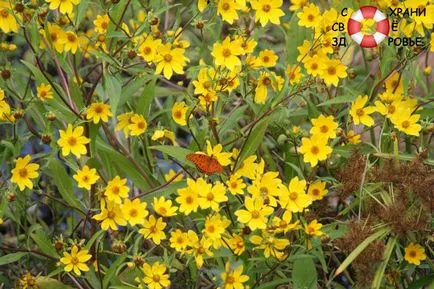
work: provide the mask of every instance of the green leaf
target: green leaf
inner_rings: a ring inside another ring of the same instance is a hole
[[[145,117],[149,117],[150,113],[150,108],[153,100],[154,100],[156,93],[155,83],[157,78],[154,78],[154,79],[150,81],[145,85],[141,96],[137,105],[137,113],[143,114]]]
[[[99,231],[92,236],[85,246],[85,249],[90,250],[90,249],[93,244],[98,238],[106,233],[106,231],[102,230]]]
[[[74,288],[61,282],[55,279],[50,278],[42,276],[38,276],[40,277],[37,277],[36,283],[40,289],[72,289]]]
[[[323,102],[317,105],[317,106],[321,107],[322,106],[326,106],[334,104],[351,103],[358,97],[353,95],[348,94],[346,95],[342,95]]]
[[[239,164],[246,158],[249,156],[254,154],[258,148],[263,142],[264,137],[268,124],[268,119],[266,118],[258,123],[251,133],[246,142],[243,149],[242,149],[238,163]]]
[[[389,239],[385,249],[383,258],[377,270],[376,271],[374,279],[371,288],[374,289],[380,289],[381,284],[383,280],[385,270],[389,262],[390,257],[392,253],[398,238],[394,237]]]
[[[167,155],[172,157],[178,161],[182,164],[190,164],[190,162],[187,162],[186,155],[194,152],[185,148],[177,146],[171,146],[159,145],[157,146],[150,146],[149,148],[152,150],[157,150]]]
[[[285,283],[289,283],[290,279],[288,278],[281,278],[283,279],[278,279],[267,282],[257,287],[259,289],[266,289],[270,288],[271,289],[278,288],[277,284],[278,285],[285,284]]]
[[[104,77],[104,87],[106,96],[109,98],[111,109],[114,115],[116,114],[117,109],[121,96],[122,89],[122,85],[120,81],[115,77],[108,74],[107,73]]]
[[[317,274],[315,266],[313,259],[307,258],[297,259],[294,263],[294,267],[292,273],[292,278],[294,289],[313,289],[317,288]]]
[[[390,233],[391,229],[389,228],[384,228],[376,232],[367,238],[356,247],[347,257],[341,264],[336,271],[334,275],[334,277],[335,277],[343,272],[354,260],[366,247],[374,241],[381,238],[385,237],[386,235]]]
[[[111,280],[115,277],[117,270],[122,263],[125,259],[127,255],[126,254],[122,254],[124,255],[119,256],[117,260],[111,264],[104,277],[103,282],[103,289],[108,288],[108,284],[109,285]]]
[[[76,26],[79,26],[80,23],[84,17],[88,6],[89,4],[89,0],[81,0],[79,5],[77,9]]]
[[[83,208],[78,198],[74,193],[72,179],[67,173],[65,168],[58,159],[52,158],[47,162],[48,171],[49,175],[53,178],[58,189],[63,199],[70,205],[76,208],[83,209]]]
[[[39,230],[34,233],[31,233],[30,236],[34,241],[37,245],[40,250],[44,253],[55,258],[58,258],[59,256],[57,252],[48,238],[46,237],[44,232],[40,230]]]
[[[0,266],[8,264],[15,262],[19,260],[23,257],[29,253],[25,252],[15,252],[17,253],[13,253],[6,255],[0,257]]]
[[[413,281],[408,287],[408,289],[420,289],[425,288],[430,289],[434,289],[434,275],[430,275],[432,276],[424,276],[418,279]],[[430,286],[428,287],[423,287],[425,286]]]

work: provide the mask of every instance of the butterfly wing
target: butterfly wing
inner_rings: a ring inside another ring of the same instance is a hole
[[[186,156],[187,159],[194,163],[197,168],[203,173],[209,175],[217,173],[221,173],[223,172],[223,168],[216,159],[215,159],[204,154],[191,153]]]

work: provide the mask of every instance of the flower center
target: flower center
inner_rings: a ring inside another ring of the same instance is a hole
[[[7,18],[9,15],[8,11],[5,9],[4,9],[0,11],[0,15],[4,18]]]
[[[164,61],[167,62],[171,62],[173,58],[172,55],[168,54],[164,55]]]
[[[336,73],[336,68],[334,67],[329,67],[328,70],[328,74],[331,75],[335,75]]]
[[[138,215],[138,211],[135,209],[131,209],[130,212],[130,216],[133,217],[137,217]]]
[[[254,210],[251,212],[252,218],[256,219],[259,218],[260,214],[258,210]]]
[[[315,18],[314,15],[310,14],[309,14],[307,18],[311,23]]]
[[[313,188],[312,193],[314,196],[318,196],[320,193],[318,189],[314,189]]]
[[[25,178],[26,177],[28,173],[26,168],[22,168],[19,170],[19,174],[21,178]]]
[[[322,125],[320,129],[321,132],[323,133],[327,133],[329,129],[328,130],[328,126],[324,125]]]
[[[230,49],[226,48],[224,48],[222,53],[224,57],[228,57],[232,54],[231,53]]]
[[[235,278],[231,275],[227,276],[226,280],[226,284],[233,284],[235,282]]]
[[[139,122],[138,124],[137,122],[137,127],[140,129],[144,129],[145,127],[145,123],[143,122]]]
[[[95,111],[98,115],[99,114],[103,112],[103,110],[102,106],[98,105],[95,107]]]
[[[116,195],[118,195],[120,191],[120,188],[117,186],[116,186],[112,188],[112,193]]]
[[[114,219],[116,215],[113,211],[108,211],[107,216],[108,219]]]
[[[104,21],[104,22],[101,23],[101,28],[105,30],[106,28],[107,30],[108,24],[108,23]]]
[[[356,112],[357,116],[361,117],[362,116],[364,115],[364,110],[362,109],[357,109]]]
[[[214,225],[210,225],[207,227],[207,231],[210,233],[214,233],[215,232],[215,228]]]
[[[193,202],[194,201],[192,196],[187,196],[186,199],[186,203],[188,204],[192,204]]]
[[[174,112],[175,119],[176,118],[181,118],[182,116],[182,112],[178,110]]]
[[[317,63],[313,63],[311,66],[311,69],[314,70],[318,69],[318,64]]]
[[[226,11],[229,10],[230,6],[229,3],[224,3],[222,6],[222,10]]]
[[[71,258],[71,263],[74,265],[76,265],[80,263],[79,259],[78,258],[74,256],[74,257]]]
[[[270,60],[269,56],[264,56],[262,60],[263,60],[264,63],[266,63],[270,61]]]
[[[155,226],[151,226],[149,229],[151,233],[155,233],[159,231],[158,230],[156,226],[154,225]]]
[[[184,239],[182,237],[178,237],[176,240],[177,243],[179,244],[183,244],[184,243]]]
[[[166,208],[162,207],[161,208],[160,206],[159,211],[162,215],[165,215],[167,212]]]
[[[238,186],[237,182],[232,182],[231,184],[231,188],[236,189]]]
[[[199,254],[204,254],[205,252],[205,248],[201,247],[199,247],[197,251],[198,251]]]
[[[86,175],[87,176],[83,176],[82,181],[87,183],[89,181],[89,177]]]
[[[312,154],[318,154],[320,151],[321,150],[317,147],[319,146],[312,146],[311,150]]]
[[[406,120],[402,122],[402,127],[406,129],[407,128],[410,126],[410,122],[407,120]]]
[[[76,41],[76,36],[73,34],[68,34],[67,38],[69,42],[75,43],[74,42]]]
[[[417,255],[415,251],[410,251],[409,253],[410,257],[415,258]]]
[[[155,282],[159,282],[160,280],[160,276],[158,275],[153,275],[153,281]]]
[[[271,6],[268,4],[264,4],[262,8],[263,11],[265,12],[269,12],[271,10]]]
[[[388,108],[388,112],[389,114],[393,114],[396,110],[396,107],[394,105],[390,105]]]
[[[77,143],[77,139],[75,137],[71,136],[70,138],[69,136],[68,143],[70,146],[75,146]]]
[[[298,198],[298,194],[295,192],[291,192],[289,196],[289,198],[293,201],[294,201]]]
[[[47,96],[47,92],[45,91],[41,91],[40,94],[41,97],[43,97]]]
[[[270,85],[271,83],[271,82],[270,78],[266,77],[264,77],[262,81],[263,85]]]
[[[148,46],[146,46],[145,48],[144,46],[143,53],[147,55],[151,53],[152,51],[152,49]]]
[[[208,201],[212,201],[214,198],[214,196],[211,192],[207,194],[207,199]]]

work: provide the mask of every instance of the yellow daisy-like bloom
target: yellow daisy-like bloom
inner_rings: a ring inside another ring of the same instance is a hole
[[[412,114],[412,110],[408,108],[400,108],[396,114],[392,116],[391,120],[395,127],[396,128],[400,131],[404,132],[405,134],[415,136],[419,136],[420,130],[422,129],[421,125],[417,123],[420,119],[420,115],[418,114]]]
[[[152,239],[153,242],[157,245],[158,245],[162,242],[160,241],[166,239],[166,235],[163,231],[167,224],[165,223],[161,217],[157,219],[152,215],[150,215],[148,219],[149,220],[144,220],[143,224],[143,228],[138,231],[139,233],[143,235],[145,239]]]
[[[63,50],[66,52],[71,51],[74,55],[78,49],[80,45],[80,42],[78,36],[72,31],[67,31],[61,35],[59,41],[60,44],[63,45]]]
[[[183,68],[188,60],[184,55],[185,50],[180,48],[172,48],[170,43],[159,46],[155,60],[155,64],[157,62],[155,74],[160,74],[163,72],[164,77],[168,79],[172,78],[173,72],[179,74],[184,74]]]
[[[427,257],[425,253],[425,249],[421,246],[418,244],[410,243],[405,249],[405,254],[404,259],[408,262],[415,265],[420,265],[420,262],[426,259]]]
[[[121,207],[122,212],[124,217],[129,224],[133,226],[136,225],[145,223],[144,222],[146,217],[149,213],[146,208],[147,207],[147,203],[146,202],[142,202],[137,198],[132,201],[128,199],[125,200]]]
[[[146,263],[143,265],[142,270],[144,273],[144,278],[142,279],[149,289],[158,289],[167,288],[169,287],[171,283],[169,279],[169,274],[167,274],[168,270],[167,266],[158,262],[155,262],[152,266]]]
[[[104,196],[108,199],[106,200],[111,201],[117,204],[121,204],[123,199],[127,198],[128,196],[129,191],[129,187],[125,185],[127,181],[126,177],[122,179],[118,176],[115,177],[115,178],[109,181],[106,188],[105,187]]]
[[[321,224],[315,219],[316,220],[311,221],[310,223],[306,225],[305,230],[306,234],[310,235],[311,236],[320,236],[324,234],[321,230],[321,229],[323,225]]]
[[[326,188],[326,184],[325,182],[317,181],[317,182],[310,184],[308,190],[308,196],[314,201],[323,199],[324,197],[328,192],[329,191],[324,188]]]
[[[86,164],[82,169],[77,171],[73,176],[73,178],[77,181],[79,189],[80,188],[84,188],[88,190],[90,190],[92,185],[96,183],[100,178],[95,168],[89,168]]]
[[[353,131],[355,130],[349,130],[348,132],[344,134],[345,137],[350,144],[357,144],[361,143],[360,137],[361,138],[360,134],[357,134]]]
[[[312,201],[309,196],[305,193],[306,187],[306,180],[301,180],[297,177],[291,178],[288,188],[284,186],[281,187],[282,191],[280,195],[280,201],[282,208],[285,208],[291,212],[301,212],[310,205]]]
[[[219,0],[217,6],[217,15],[221,15],[222,19],[230,24],[233,24],[234,20],[236,20],[239,18],[237,12],[241,7],[238,5],[237,1],[233,0]]]
[[[51,85],[42,83],[37,88],[37,95],[40,100],[45,101],[48,99],[52,99],[53,97],[52,89]]]
[[[227,68],[230,70],[236,69],[234,68],[241,66],[241,62],[238,56],[244,53],[244,52],[239,41],[231,41],[229,37],[226,37],[222,43],[216,43],[213,45],[212,56],[214,57],[216,66],[222,66]]]
[[[339,60],[335,59],[328,59],[325,63],[324,69],[322,71],[320,75],[320,76],[324,81],[327,86],[328,86],[332,85],[337,86],[339,82],[339,79],[342,79],[347,77],[347,73],[346,71],[347,67]]]
[[[168,173],[164,175],[164,177],[167,182],[171,180],[177,173],[178,172],[176,172],[172,169],[170,169]],[[184,176],[182,175],[184,174],[179,174],[176,178],[171,181],[174,182],[178,182],[182,180]]]
[[[20,286],[22,286],[18,288],[23,289],[39,289],[39,286],[38,286],[36,277],[31,274],[30,272],[26,272],[19,280]]]
[[[101,213],[94,216],[92,218],[98,221],[102,221],[101,226],[102,230],[108,230],[109,228],[113,230],[117,230],[118,229],[117,225],[123,226],[127,225],[127,221],[125,219],[120,205],[113,202],[108,202],[102,201],[101,204]]]
[[[178,145],[175,139],[175,133],[166,129],[161,130],[159,129],[155,131],[154,132],[154,133],[151,138],[151,139],[155,141],[159,141],[164,142],[165,139],[167,139],[171,141],[173,145]],[[182,175],[181,178],[182,180]]]
[[[153,37],[149,35],[148,35],[141,45],[138,47],[138,55],[142,57],[145,61],[150,62],[156,61],[155,60],[157,55],[157,51],[158,49],[161,45],[161,39],[153,39]]]
[[[196,183],[200,198],[199,202],[201,209],[205,209],[210,208],[214,211],[219,211],[220,203],[228,201],[226,194],[226,190],[224,185],[220,182],[216,182],[214,186],[211,186],[211,184],[207,184],[206,181],[201,178],[199,178]]]
[[[4,99],[5,98],[5,94],[3,90],[0,87],[0,120],[3,121],[14,121],[14,119],[13,115],[9,114],[11,113],[10,106]]]
[[[314,135],[310,138],[302,137],[302,145],[299,151],[303,154],[304,158],[304,162],[309,163],[314,167],[318,164],[319,161],[326,160],[331,153],[332,153],[332,149],[327,143],[328,140],[324,137],[320,135]]]
[[[313,27],[317,27],[320,25],[321,21],[321,13],[319,7],[311,3],[309,6],[305,6],[303,7],[303,11],[297,13],[297,17],[299,18],[298,25],[304,27],[312,28]]]
[[[218,161],[221,166],[226,166],[230,164],[231,162],[231,158],[232,154],[227,152],[222,152],[223,148],[221,144],[218,144],[215,146],[213,148],[209,140],[207,140],[207,155],[214,158]]]
[[[169,240],[170,242],[170,247],[175,249],[176,251],[180,252],[184,252],[184,251],[188,245],[189,239],[188,240],[188,235],[186,232],[182,232],[180,229],[176,229],[176,230],[171,232],[171,236]]]
[[[107,32],[107,29],[110,22],[109,16],[107,15],[97,15],[95,21],[94,19],[93,23],[95,26],[95,30],[97,33],[104,34]]]
[[[22,192],[26,187],[30,189],[34,188],[31,179],[37,178],[40,174],[36,171],[40,168],[38,164],[30,163],[31,158],[30,155],[27,155],[23,158],[17,158],[15,168],[11,172],[12,175],[11,180],[12,183],[16,183]]]
[[[229,246],[236,255],[241,255],[245,250],[245,246],[244,239],[239,235],[233,234],[231,238],[225,241],[227,242]]]
[[[79,249],[79,247],[75,245],[72,248],[70,253],[66,252],[63,252],[63,256],[64,257],[60,258],[60,262],[65,265],[64,269],[67,273],[73,271],[76,275],[80,276],[81,272],[85,272],[89,271],[89,267],[85,263],[90,260],[92,257],[92,255],[88,254],[88,250],[84,249]]]
[[[281,90],[284,80],[279,76],[278,76],[273,72],[268,72],[264,71],[260,73],[260,77],[258,78],[257,85],[255,89],[255,97],[254,99],[255,103],[264,104],[267,98],[268,94],[268,88],[271,87],[274,91]]]
[[[368,96],[366,95],[364,96],[358,96],[357,98],[352,104],[350,111],[350,115],[352,116],[354,124],[361,124],[365,125],[369,127],[373,125],[374,123],[374,119],[369,115],[376,111],[376,108],[374,106],[370,106],[366,107],[365,106],[368,100]]]
[[[284,13],[281,8],[283,1],[281,0],[254,0],[250,2],[252,7],[255,11],[255,21],[260,23],[263,28],[268,22],[275,24],[280,24],[280,17],[284,16]]]
[[[147,123],[143,115],[135,114],[129,119],[130,124],[128,126],[129,134],[132,136],[138,136],[142,134],[146,131],[147,127]]]
[[[265,229],[267,224],[267,216],[273,213],[273,208],[265,205],[262,198],[255,198],[247,197],[245,200],[245,208],[248,210],[238,210],[234,213],[238,218],[239,222],[246,224],[253,230],[258,229]]]
[[[69,14],[71,15],[73,11],[74,5],[78,5],[80,2],[80,0],[46,0],[46,2],[50,3],[49,8],[53,10],[58,9],[63,14]]]
[[[183,126],[187,125],[186,114],[188,110],[188,106],[184,103],[186,102],[177,102],[173,105],[172,110],[172,117],[175,122],[180,125]]]
[[[213,256],[213,254],[210,248],[212,244],[212,241],[204,237],[203,236],[200,240],[197,235],[194,231],[190,230],[187,232],[189,240],[189,246],[192,248],[186,252],[189,254],[191,254],[194,256],[197,267],[200,268],[203,266],[205,256],[209,256],[207,257]]]
[[[325,63],[326,58],[322,57],[319,55],[315,55],[311,57],[306,57],[303,62],[304,62],[304,66],[307,72],[308,73],[313,76],[317,76],[320,75],[326,66]]]
[[[116,118],[118,119],[118,123],[115,128],[116,131],[123,130],[125,137],[128,137],[130,133],[130,129],[129,127],[132,122],[131,119],[135,114],[132,112],[128,112],[126,113],[121,114]]]
[[[291,0],[291,6],[289,7],[290,11],[296,11],[306,6],[309,2],[308,0]]]
[[[160,196],[162,197],[158,198],[154,197],[153,202],[153,208],[155,212],[156,213],[164,217],[168,217],[175,216],[177,211],[178,207],[174,206],[172,206],[172,201],[170,200],[166,200],[164,196]]]
[[[84,129],[81,125],[73,129],[72,124],[68,124],[67,130],[59,130],[60,137],[57,143],[62,149],[62,155],[65,156],[69,155],[70,153],[74,154],[78,159],[82,155],[86,155],[87,151],[85,144],[87,144],[91,141],[87,137],[83,136]]]
[[[240,195],[244,194],[244,189],[246,186],[246,185],[243,180],[239,175],[235,174],[234,173],[226,183],[227,186],[230,193],[234,195],[238,194]]]
[[[19,27],[15,18],[13,14],[12,13],[12,8],[8,1],[0,1],[0,30],[1,30],[5,33],[13,32],[17,33]]]
[[[336,132],[338,127],[338,123],[334,121],[334,120],[333,116],[327,116],[327,117],[321,114],[318,118],[310,120],[313,126],[310,131],[311,135],[317,134],[321,135],[328,139],[331,139],[336,138]]]
[[[272,222],[273,224],[273,232],[278,233],[285,233],[291,230],[294,230],[299,228],[299,220],[298,220],[294,223],[291,224],[292,219],[292,215],[291,211],[287,210],[285,210],[281,218],[280,218],[276,216],[274,217]]]
[[[53,24],[49,22],[48,23],[48,35],[46,35],[46,31],[41,29],[40,32],[41,36],[47,39],[48,43],[51,43],[55,50],[60,53],[63,52],[64,46],[64,44],[59,39],[63,38],[65,33],[59,25]],[[40,46],[41,50],[45,48],[45,42],[41,39]]]
[[[212,68],[203,68],[199,71],[198,78],[198,79],[193,81],[193,84],[195,88],[194,93],[197,94],[206,94],[213,90],[213,79],[215,78],[216,74],[215,70]]]
[[[250,236],[250,242],[255,245],[258,245],[254,248],[257,249],[264,250],[264,256],[267,258],[272,256],[280,260],[284,258],[284,252],[282,252],[290,243],[287,238],[277,238],[274,234],[264,230],[261,231],[261,236],[257,235]]]
[[[395,95],[399,95],[399,96],[403,94],[404,90],[403,78],[401,74],[397,72],[396,72],[387,78],[387,79],[384,83],[386,90]]]
[[[206,236],[206,237],[214,242],[219,242],[226,229],[230,224],[229,220],[222,216],[217,214],[217,215],[212,216],[208,216],[205,221],[203,232],[204,236]]]
[[[259,53],[258,59],[261,65],[265,67],[273,67],[276,65],[278,58],[278,57],[274,52],[274,51],[267,49],[265,49]]]
[[[243,283],[247,282],[250,278],[246,275],[243,275],[243,265],[241,265],[233,269],[231,269],[231,265],[228,261],[225,266],[225,272],[221,273],[221,275],[220,276],[224,283],[223,288],[226,289],[240,289],[244,288],[244,287]]]
[[[92,103],[89,108],[88,108],[86,113],[86,117],[88,120],[92,120],[96,124],[100,122],[101,120],[104,122],[108,122],[108,118],[112,116],[113,115],[112,113],[109,105],[103,102],[98,102],[96,103]]]
[[[294,85],[300,83],[301,79],[302,79],[303,75],[301,72],[301,70],[300,66],[294,66],[288,65],[286,69],[286,74],[289,79],[290,84]]]
[[[188,186],[186,188],[182,188],[177,190],[179,197],[176,198],[176,203],[180,204],[179,211],[185,214],[185,215],[189,215],[192,212],[196,212],[199,207],[199,196],[196,182],[192,179],[188,178],[187,180],[187,184]]]

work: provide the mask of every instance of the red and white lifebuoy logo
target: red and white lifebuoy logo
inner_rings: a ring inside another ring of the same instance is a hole
[[[390,28],[388,19],[385,14],[373,6],[363,6],[358,10],[354,12],[348,22],[348,32],[352,39],[362,47],[365,48],[371,48],[376,47],[380,43],[388,36]],[[366,34],[362,32],[362,22],[366,19],[374,19],[376,26],[375,33],[371,34]]]

